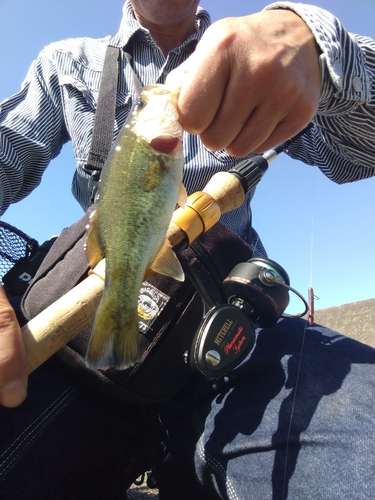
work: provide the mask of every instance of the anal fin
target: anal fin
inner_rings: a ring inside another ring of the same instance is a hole
[[[178,281],[184,281],[185,277],[182,267],[179,261],[168,240],[165,240],[160,249],[154,261],[150,267],[153,271],[175,279]]]

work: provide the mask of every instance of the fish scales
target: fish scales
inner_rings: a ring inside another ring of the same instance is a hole
[[[111,367],[123,369],[133,365],[138,358],[138,319],[137,308],[139,291],[146,271],[149,268],[180,280],[184,277],[179,261],[166,241],[166,233],[177,202],[183,204],[187,194],[181,186],[183,161],[181,141],[182,130],[178,123],[177,113],[172,103],[169,91],[162,85],[146,86],[136,106],[112,148],[102,174],[100,184],[98,205],[90,221],[86,244],[88,259],[92,267],[105,255],[106,269],[104,291],[95,317],[93,331],[86,360],[89,367],[105,369]]]

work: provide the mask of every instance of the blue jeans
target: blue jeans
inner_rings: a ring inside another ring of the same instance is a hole
[[[308,326],[304,320],[284,319],[273,328],[260,330],[253,355],[227,376],[214,383],[207,380],[193,380],[175,399],[157,407],[123,404],[86,390],[67,378],[61,370],[47,364],[31,377],[29,398],[17,409],[0,409],[1,436],[0,499],[109,499],[126,498],[125,490],[136,476],[157,461],[157,448],[161,438],[168,444],[169,454],[158,471],[161,500],[208,499],[220,498],[231,499],[375,499],[375,493],[375,386],[375,350],[317,325]]]

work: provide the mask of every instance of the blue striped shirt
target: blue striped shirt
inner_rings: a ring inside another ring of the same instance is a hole
[[[133,70],[144,85],[164,82],[166,75],[190,55],[210,23],[210,16],[200,7],[197,13],[198,30],[179,47],[173,50],[165,57],[156,45],[148,30],[139,25],[133,16],[130,3],[126,1],[119,31],[114,37],[70,39],[51,44],[44,49],[29,70],[20,92],[4,101],[0,108],[0,213],[4,212],[9,205],[27,196],[39,183],[44,170],[66,142],[71,140],[77,165],[72,184],[73,194],[84,210],[88,207],[91,191],[90,175],[84,170],[89,151],[105,53],[108,44],[121,48],[120,75],[117,97],[114,140],[131,109],[135,92]],[[314,120],[314,126],[287,151],[293,157],[312,165],[316,165],[332,180],[341,183],[367,178],[375,174],[374,158],[375,154],[375,43],[369,38],[349,34],[332,14],[315,7],[287,2],[278,2],[267,8],[291,8],[304,19],[314,34],[322,53],[320,57],[323,80],[319,111]],[[241,160],[231,156],[223,150],[215,152],[207,150],[198,137],[185,134],[184,141],[185,164],[184,171],[184,183],[189,194],[201,189],[217,171],[227,170]],[[266,255],[256,232],[252,229],[250,202],[254,192],[247,195],[244,205],[238,209],[222,216],[223,222],[254,246],[256,255]],[[125,51],[132,55],[132,69],[127,63]]]

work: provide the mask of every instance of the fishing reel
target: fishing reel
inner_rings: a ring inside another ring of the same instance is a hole
[[[185,360],[195,374],[203,375],[208,378],[219,378],[237,366],[251,351],[255,346],[257,328],[267,328],[273,326],[282,317],[300,318],[307,313],[308,304],[302,295],[290,286],[289,276],[281,266],[272,260],[261,258],[254,258],[235,266],[222,283],[222,290],[226,299],[226,303],[214,304],[207,308],[207,292],[200,283],[197,288],[206,306],[206,310],[202,321],[196,333],[189,352],[185,353]],[[289,303],[289,291],[293,292],[303,301],[305,308],[303,313],[293,316],[282,316]]]

